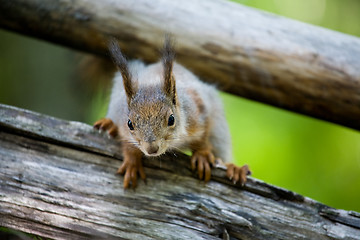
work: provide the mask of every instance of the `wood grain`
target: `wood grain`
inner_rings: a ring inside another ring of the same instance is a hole
[[[148,179],[146,184],[141,182],[136,190],[123,190],[122,183],[123,177],[114,174],[121,161],[121,156],[118,152],[119,143],[93,130],[91,126],[81,123],[62,120],[21,109],[0,104],[0,225],[45,237],[56,239],[251,239],[360,239],[360,213],[334,209],[288,190],[269,185],[253,178],[242,188],[226,179],[224,169],[218,168],[213,171],[212,180],[206,184],[196,179],[196,174],[190,170],[189,157],[181,153],[168,154],[163,158],[145,159],[144,164]]]
[[[119,0],[115,1],[109,0],[47,0],[0,0],[0,27],[76,49],[107,56],[107,42],[110,36],[117,37],[124,52],[132,58],[140,58],[151,62],[158,59],[158,51],[165,32],[171,33],[176,39],[178,61],[205,80],[215,84],[223,90],[240,96],[356,129],[360,130],[360,39],[355,37],[277,16],[227,1],[213,0],[133,1]]]

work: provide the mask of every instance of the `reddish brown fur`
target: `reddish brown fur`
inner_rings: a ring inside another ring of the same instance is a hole
[[[198,96],[196,91],[192,89],[188,89],[187,92],[188,94],[193,100],[196,105],[196,113],[195,113],[193,118],[190,118],[190,119],[187,130],[189,136],[194,136],[199,130],[203,129],[203,128],[199,126],[198,120],[201,114],[203,114],[205,110],[205,107],[203,102],[201,98]],[[205,133],[205,135],[204,138],[206,135]]]
[[[104,131],[108,131],[108,134],[113,137],[117,137],[118,135],[118,127],[114,124],[112,120],[108,118],[103,118],[94,123],[94,128]]]
[[[131,183],[133,188],[136,188],[137,184],[137,174],[139,174],[142,179],[145,180],[146,178],[142,163],[142,152],[137,148],[130,145],[126,143],[124,143],[122,147],[123,157],[124,160],[122,164],[117,171],[118,174],[123,174],[125,173],[123,185],[125,189],[129,187],[131,181]]]
[[[197,92],[193,89],[188,89],[187,91],[189,95],[194,101],[194,103],[195,103],[197,107],[197,111],[199,114],[203,114],[205,111],[205,106],[201,98],[199,97]]]

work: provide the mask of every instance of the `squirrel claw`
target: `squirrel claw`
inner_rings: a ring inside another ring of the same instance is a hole
[[[247,164],[241,167],[239,167],[232,163],[228,163],[230,164],[226,164],[227,168],[227,173],[226,173],[228,178],[233,181],[234,185],[235,184],[239,181],[240,181],[241,186],[244,186],[247,180],[247,176],[252,174]]]
[[[191,167],[194,171],[197,167],[198,172],[198,176],[200,180],[204,179],[205,183],[209,181],[211,177],[211,169],[210,164],[214,164],[215,162],[215,158],[211,151],[207,150],[202,150],[194,152],[191,158]]]
[[[141,179],[145,181],[146,183],[146,177],[141,161],[141,159],[137,160],[134,161],[125,159],[121,166],[118,169],[116,173],[119,174],[123,175],[124,173],[124,180],[123,185],[124,189],[130,188],[129,187],[131,182],[131,184],[133,189],[135,189],[137,185],[137,174],[139,174]]]
[[[110,118],[102,118],[94,123],[94,128],[99,130],[99,134],[100,133],[103,131],[107,131],[110,137],[116,137],[118,134],[118,128],[113,122]]]

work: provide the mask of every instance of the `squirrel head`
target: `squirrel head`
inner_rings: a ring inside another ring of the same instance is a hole
[[[180,116],[179,111],[176,90],[176,85],[175,78],[173,74],[173,64],[175,55],[170,38],[166,36],[162,53],[162,76],[159,76],[161,80],[161,84],[152,86],[143,87],[139,88],[137,84],[132,79],[126,59],[122,54],[116,40],[111,41],[109,47],[112,57],[122,76],[128,105],[128,119],[127,123],[128,130],[135,141],[131,142],[135,145],[147,156],[158,156],[166,152],[170,146],[171,140],[175,139]]]

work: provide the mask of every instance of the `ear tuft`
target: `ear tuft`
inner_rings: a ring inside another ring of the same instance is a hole
[[[110,54],[114,62],[121,74],[123,79],[124,88],[127,96],[128,101],[129,103],[131,99],[134,95],[134,91],[131,80],[131,75],[128,68],[128,64],[126,59],[122,53],[117,41],[114,37],[109,40],[109,48]]]
[[[175,53],[173,45],[173,41],[171,37],[169,35],[165,35],[165,39],[164,44],[162,51],[162,60],[164,72],[164,91],[168,96],[172,98],[174,104],[176,104],[176,92],[175,79],[173,75],[173,64],[175,57]]]

